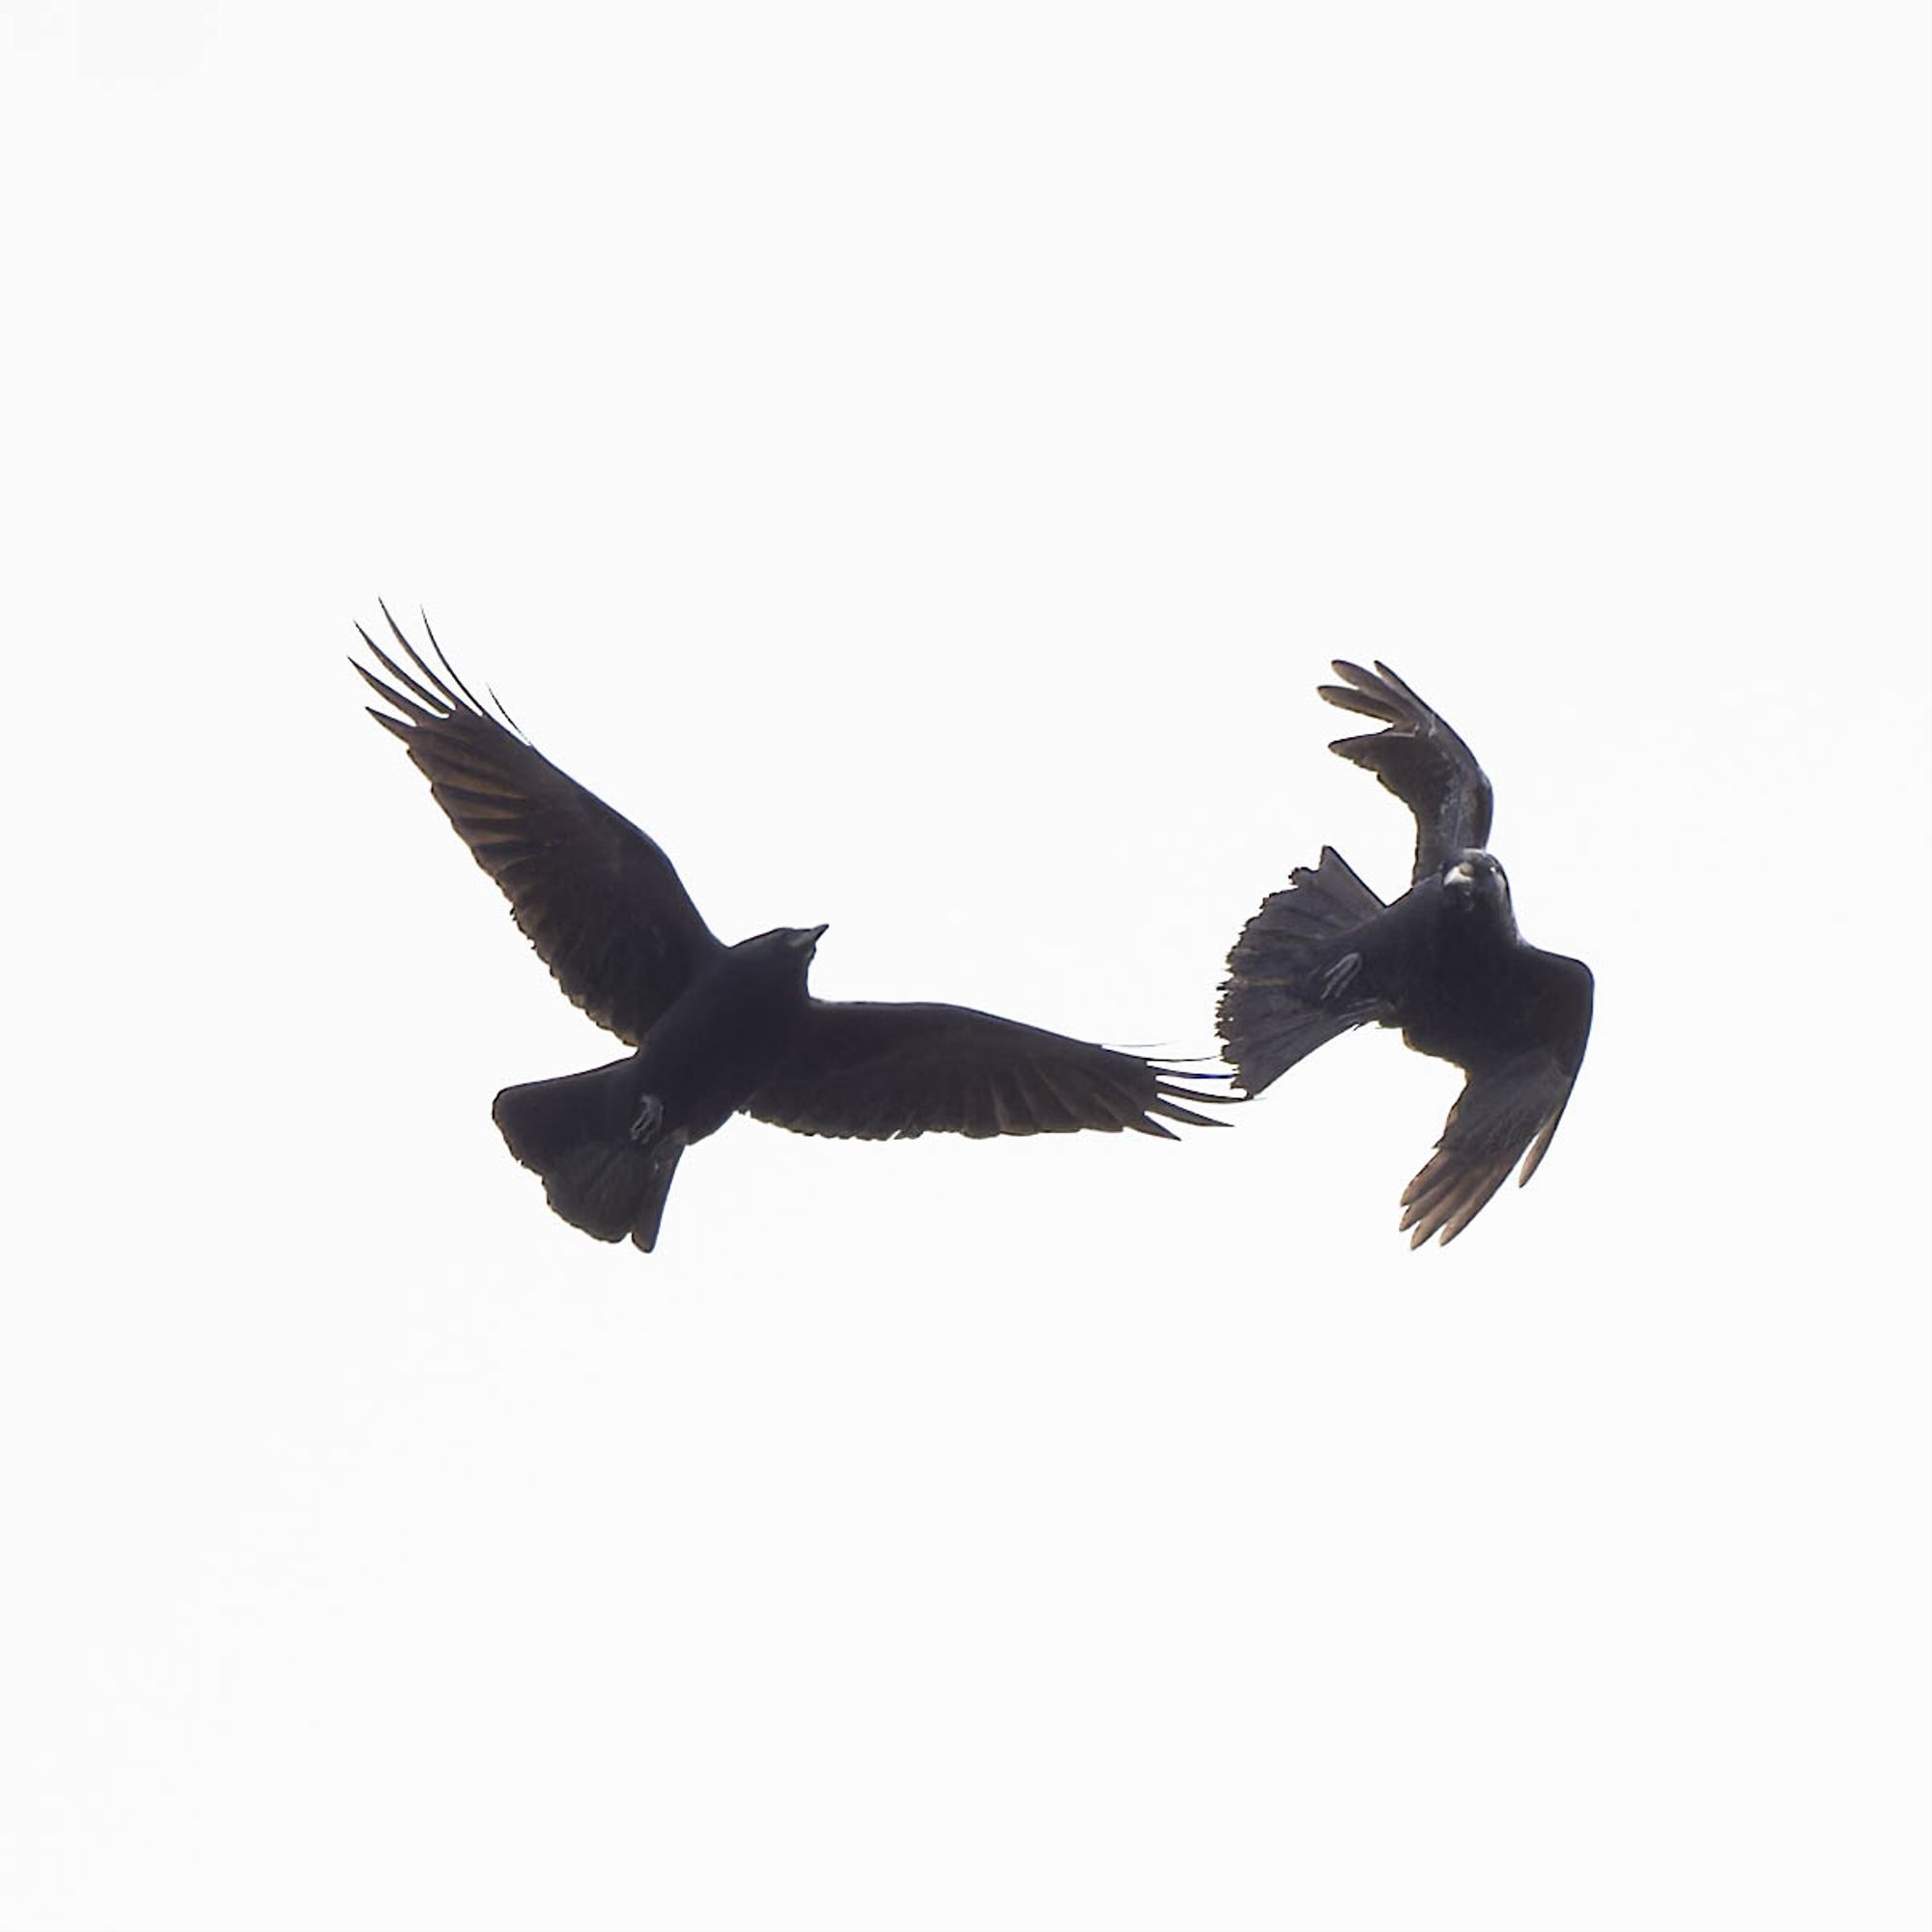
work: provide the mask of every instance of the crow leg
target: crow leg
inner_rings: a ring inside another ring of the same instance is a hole
[[[1355,979],[1362,965],[1362,953],[1351,951],[1327,969],[1322,978],[1321,998],[1324,1003],[1338,998]]]

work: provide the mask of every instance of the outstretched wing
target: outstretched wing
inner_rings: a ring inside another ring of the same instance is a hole
[[[1338,659],[1332,668],[1348,684],[1319,686],[1319,695],[1333,705],[1380,721],[1387,728],[1376,733],[1333,741],[1330,750],[1375,773],[1384,786],[1409,808],[1418,822],[1414,881],[1434,874],[1464,849],[1487,847],[1492,816],[1492,787],[1466,746],[1446,723],[1385,665],[1378,662],[1373,671]]]
[[[401,718],[371,708],[369,713],[402,741],[459,835],[509,900],[515,918],[570,999],[602,1025],[634,1046],[721,944],[706,926],[664,852],[644,834],[542,756],[515,731],[487,714],[458,678],[430,633],[442,674],[427,666],[383,607],[396,643],[416,675],[389,657],[358,624],[363,642],[395,684],[387,684],[353,658],[357,672]]]
[[[1177,1071],[1129,1055],[964,1008],[946,1005],[812,1002],[795,1044],[779,1067],[746,1102],[744,1111],[770,1123],[806,1134],[870,1139],[908,1138],[927,1132],[953,1132],[977,1138],[1093,1129],[1111,1132],[1126,1129],[1173,1138],[1161,1119],[1196,1125],[1219,1124],[1177,1103],[1181,1099],[1219,1102],[1232,1097],[1178,1085],[1221,1077]]]
[[[1467,1083],[1451,1110],[1434,1156],[1404,1192],[1402,1230],[1412,1230],[1411,1248],[1438,1234],[1444,1245],[1465,1228],[1522,1159],[1520,1184],[1526,1184],[1548,1149],[1574,1088],[1587,1041],[1593,1006],[1593,979],[1582,962],[1526,948],[1519,969],[1525,979],[1522,1025],[1506,1048],[1466,1065]]]

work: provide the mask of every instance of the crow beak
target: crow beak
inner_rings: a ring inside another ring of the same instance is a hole
[[[811,952],[830,926],[823,923],[814,928],[801,929],[796,938],[796,943],[800,949],[808,953]]]
[[[1444,875],[1444,886],[1467,887],[1474,883],[1475,875],[1473,868],[1465,862],[1460,862],[1449,869]]]

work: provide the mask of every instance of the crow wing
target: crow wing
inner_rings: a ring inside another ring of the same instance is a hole
[[[951,1005],[812,1002],[793,1045],[776,1070],[745,1103],[744,1111],[770,1123],[806,1134],[869,1139],[909,1138],[927,1132],[954,1132],[976,1138],[1092,1129],[1114,1132],[1123,1129],[1175,1138],[1156,1117],[1196,1125],[1219,1124],[1176,1103],[1181,1098],[1217,1102],[1230,1098],[1172,1084],[1221,1077],[1177,1071],[1129,1055],[972,1009]]]
[[[1412,1230],[1411,1248],[1438,1234],[1444,1245],[1469,1224],[1522,1158],[1520,1184],[1526,1184],[1547,1151],[1574,1089],[1587,1041],[1593,1004],[1593,979],[1582,962],[1526,948],[1518,968],[1524,980],[1529,1027],[1492,1054],[1465,1059],[1466,1085],[1451,1110],[1433,1157],[1404,1192],[1402,1230]]]
[[[369,707],[371,715],[402,741],[457,832],[510,902],[515,919],[573,1003],[633,1046],[705,963],[724,949],[707,927],[664,852],[647,836],[542,756],[512,728],[489,716],[458,678],[430,633],[442,675],[425,663],[383,608],[397,645],[419,675],[403,668],[358,625],[364,642],[395,686],[351,659],[359,674],[401,718]]]
[[[1378,662],[1373,671],[1338,659],[1332,668],[1348,684],[1319,686],[1319,695],[1333,705],[1380,721],[1386,728],[1377,733],[1333,741],[1330,750],[1376,774],[1383,785],[1412,810],[1418,826],[1413,881],[1434,875],[1464,849],[1487,847],[1493,810],[1492,786],[1468,748],[1445,722],[1387,666]]]

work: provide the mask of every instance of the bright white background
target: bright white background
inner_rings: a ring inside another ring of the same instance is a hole
[[[9,1256],[0,1370],[0,1922],[28,1927],[1911,1927],[1928,1898],[1927,929],[1928,29],[1916,5],[699,8],[8,4],[4,68]],[[839,1147],[736,1123],[684,1164],[657,1257],[599,1247],[554,1219],[489,1122],[492,1092],[613,1052],[552,987],[342,663],[379,593],[416,610],[558,761],[661,838],[722,934],[829,919],[815,984],[828,995],[956,998],[1100,1038],[1207,1052],[1221,957],[1257,901],[1329,839],[1388,893],[1408,861],[1401,809],[1321,748],[1339,723],[1312,695],[1330,655],[1390,659],[1486,761],[1525,930],[1597,969],[1597,1032],[1551,1159],[1448,1251],[1410,1255],[1394,1223],[1457,1084],[1382,1034],[1333,1046],[1211,1137]]]

